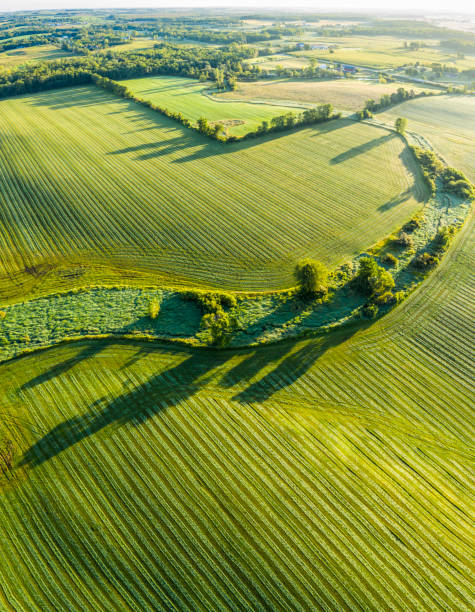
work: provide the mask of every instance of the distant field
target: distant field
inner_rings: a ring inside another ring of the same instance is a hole
[[[228,91],[219,95],[219,98],[230,100],[235,99],[311,103],[315,104],[326,103],[332,103],[336,109],[353,111],[361,109],[364,105],[365,101],[371,98],[378,99],[383,95],[395,92],[400,86],[419,92],[425,88],[414,87],[410,83],[395,83],[381,84],[373,82],[349,79],[341,80],[319,81],[284,79],[277,80],[267,80],[252,82],[239,82],[236,91]]]
[[[47,44],[16,49],[5,51],[0,53],[0,66],[6,69],[14,67],[21,64],[58,59],[69,56],[70,53],[62,50],[55,46]]]
[[[467,55],[465,59],[457,59],[457,53],[438,47],[438,41],[425,41],[429,46],[414,50],[404,48],[404,40],[389,36],[350,36],[352,37],[321,38],[317,41],[339,45],[332,53],[320,50],[305,50],[294,52],[294,56],[307,58],[314,57],[333,61],[384,69],[393,68],[406,64],[439,62],[444,64],[453,65],[461,70],[475,68],[475,56]]]
[[[1,293],[25,292],[24,282],[38,289],[44,283],[60,286],[89,282],[124,274],[129,283],[134,269],[167,276],[170,282],[195,282],[224,287],[264,289],[290,285],[295,261],[308,254],[333,265],[371,245],[407,220],[420,206],[425,194],[412,156],[397,136],[375,127],[342,120],[274,137],[223,146],[138,105],[92,87],[84,87],[0,101],[0,128],[3,138],[0,154],[0,221]],[[109,265],[110,273],[102,270],[95,276],[94,266]]]
[[[257,105],[242,103],[223,103],[202,94],[211,85],[200,83],[196,80],[180,77],[158,76],[122,81],[122,83],[139,96],[175,111],[181,112],[195,123],[202,115],[212,122],[223,122],[226,126],[229,134],[239,136],[256,129],[263,120],[269,120],[276,115],[283,114],[292,109],[282,106],[277,106],[261,104]],[[240,122],[236,126],[231,122]]]
[[[202,610],[450,610],[468,612],[473,609],[471,564],[474,542],[472,526],[474,336],[472,320],[475,225],[465,228],[441,265],[402,306],[365,330],[348,330],[312,340],[244,351],[186,351],[135,342],[81,342],[59,347],[0,365],[1,390],[0,441],[11,440],[15,470],[0,476],[0,608],[23,610]]]
[[[244,61],[249,64],[257,65],[262,69],[273,70],[279,67],[291,69],[297,69],[306,67],[310,65],[310,63],[308,59],[304,57],[295,57],[291,55],[272,55],[270,56],[266,56]]]
[[[425,136],[446,159],[450,164],[463,171],[475,182],[475,96],[443,96],[439,97],[423,98],[406,102],[376,116],[385,121],[392,122],[398,116],[405,116],[408,120],[408,128]]]
[[[139,50],[152,48],[158,41],[151,38],[143,37],[138,37],[133,40],[120,45],[113,46],[112,49],[114,51],[135,51]],[[107,52],[111,49],[106,49]]]

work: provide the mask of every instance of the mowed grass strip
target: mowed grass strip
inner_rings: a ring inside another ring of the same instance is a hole
[[[92,87],[82,87],[0,101],[0,127],[3,139],[0,154],[0,284],[5,285],[18,275],[19,283],[25,282],[20,273],[37,265],[82,260],[84,265],[113,265],[123,270],[146,269],[152,274],[230,288],[263,289],[290,286],[296,259],[308,254],[333,265],[371,245],[410,217],[421,205],[426,193],[411,155],[398,136],[377,128],[342,120],[276,137],[223,146],[183,128],[153,112]]]

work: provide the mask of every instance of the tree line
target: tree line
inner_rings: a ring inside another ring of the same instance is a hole
[[[252,67],[244,68],[242,61],[254,56],[254,49],[232,45],[224,49],[210,48],[187,48],[161,43],[153,49],[135,52],[107,52],[81,57],[73,57],[25,65],[9,71],[0,72],[0,98],[61,87],[77,85],[91,82],[91,74],[96,74],[116,80],[161,74],[169,74],[197,78],[202,75],[206,78],[215,79],[217,74],[222,74],[225,80],[239,74],[240,78],[257,77],[258,71]]]
[[[407,90],[400,86],[397,91],[390,94],[386,94],[381,97],[377,103],[374,99],[367,100],[362,110],[357,113],[359,119],[369,118],[373,116],[374,113],[407,100],[428,96],[435,95],[435,93],[430,91],[424,91],[417,93],[413,90]]]
[[[91,74],[90,79],[92,83],[123,98],[131,100],[176,121],[187,128],[193,129],[208,137],[223,143],[232,143],[268,134],[319,123],[341,117],[340,113],[334,114],[332,104],[323,104],[315,108],[307,109],[299,114],[291,112],[273,117],[271,121],[263,121],[256,130],[239,137],[226,135],[224,126],[218,122],[209,122],[207,118],[201,116],[195,124],[182,114],[161,106],[137,96],[125,86],[109,78],[96,74]]]

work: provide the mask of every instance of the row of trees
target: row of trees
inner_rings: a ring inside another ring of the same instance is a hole
[[[305,126],[319,123],[338,118],[342,115],[339,113],[333,115],[333,108],[331,104],[327,103],[304,111],[298,114],[291,111],[282,115],[275,116],[270,121],[263,121],[256,131],[247,135],[248,138],[259,135],[291,129],[295,127]]]
[[[253,50],[235,45],[222,49],[205,47],[201,48],[186,48],[161,43],[156,48],[132,53],[107,51],[103,53],[80,57],[74,57],[22,66],[13,70],[0,72],[0,98],[48,89],[76,85],[90,82],[92,73],[115,80],[158,74],[171,74],[197,78],[203,72],[213,79],[218,72],[225,79],[229,79],[236,75],[246,75],[242,70],[242,61],[253,56]],[[254,68],[250,67],[246,74],[252,74]]]
[[[90,79],[94,84],[119,96],[141,104],[165,116],[177,121],[185,127],[194,129],[204,135],[222,142],[234,142],[263,135],[269,133],[287,130],[297,127],[319,123],[339,117],[339,114],[332,114],[332,104],[324,104],[312,109],[306,109],[301,115],[291,112],[274,117],[270,122],[264,120],[256,131],[247,133],[241,137],[227,136],[223,125],[219,122],[211,123],[204,117],[199,118],[196,126],[181,113],[173,111],[138,97],[125,86],[115,81],[97,74],[91,74]]]
[[[376,112],[407,100],[423,96],[434,95],[432,92],[426,92],[424,91],[418,94],[412,89],[408,91],[404,87],[399,87],[396,92],[382,95],[377,103],[374,99],[367,100],[363,110],[366,109],[371,113]]]
[[[106,77],[103,77],[97,74],[91,74],[91,80],[94,84],[123,98],[132,100],[149,108],[154,111],[159,113],[178,122],[188,128],[197,129],[190,120],[185,117],[182,113],[171,111],[164,107],[159,106],[150,101],[142,99],[134,95],[134,93],[125,86]]]

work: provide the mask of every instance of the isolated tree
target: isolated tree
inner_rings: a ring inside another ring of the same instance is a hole
[[[403,117],[398,117],[395,121],[395,128],[398,133],[402,135],[405,133],[407,126],[407,119]]]
[[[304,259],[297,264],[295,273],[299,286],[300,290],[303,295],[312,296],[320,293],[324,293],[327,291],[328,283],[328,270],[321,262],[310,259]]]

